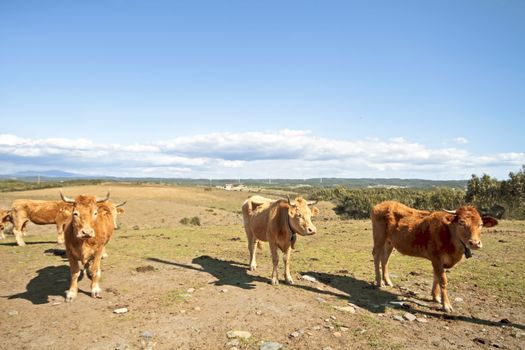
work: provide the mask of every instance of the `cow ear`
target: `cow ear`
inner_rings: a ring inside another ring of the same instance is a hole
[[[450,224],[456,220],[456,215],[452,214],[448,214],[444,216],[443,219],[446,225]]]
[[[121,214],[124,213],[125,210],[124,209],[119,207],[118,209],[117,207],[117,213]]]
[[[498,221],[496,219],[489,216],[484,216],[486,217],[482,217],[483,225],[483,227],[492,227],[497,225],[498,223]]]
[[[315,216],[319,214],[319,209],[317,207],[313,207],[311,210],[312,214],[312,216]]]

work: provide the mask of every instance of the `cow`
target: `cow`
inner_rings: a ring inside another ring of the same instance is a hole
[[[373,253],[375,269],[376,284],[379,288],[385,285],[392,286],[388,270],[388,261],[393,248],[397,249],[401,254],[429,259],[432,263],[434,276],[432,291],[432,299],[436,302],[441,302],[444,312],[454,311],[447,296],[447,278],[444,269],[450,269],[465,257],[470,258],[472,254],[471,249],[478,249],[482,248],[481,235],[481,227],[492,227],[498,224],[497,220],[491,217],[481,217],[477,210],[469,205],[464,205],[453,211],[423,211],[414,209],[394,201],[385,201],[374,206],[371,212],[371,218],[373,230]],[[382,267],[382,275],[380,271],[380,262]]]
[[[25,243],[22,237],[26,229],[27,223],[30,221],[38,225],[55,224],[57,229],[57,243],[61,245],[64,243],[64,228],[65,224],[71,215],[71,204],[60,201],[28,200],[29,199],[17,199],[11,203],[11,214],[13,226],[13,232],[18,245],[23,247]],[[116,204],[107,201],[107,202],[97,204],[100,206],[106,206],[111,210],[113,215],[115,228],[117,227],[116,216],[124,211],[121,207],[127,202]]]
[[[253,196],[244,201],[242,206],[243,220],[245,230],[247,236],[250,259],[250,270],[254,271],[257,267],[256,260],[256,246],[262,241],[269,243],[273,265],[272,278],[271,282],[274,286],[279,284],[277,268],[279,259],[277,250],[278,248],[284,253],[283,258],[285,269],[285,282],[292,285],[294,282],[290,273],[290,260],[291,252],[295,245],[297,234],[305,236],[314,234],[318,231],[311,221],[311,217],[317,215],[319,211],[316,207],[308,207],[316,203],[307,201],[301,197],[298,197],[293,201],[286,199],[273,200],[259,196]]]
[[[11,210],[0,209],[0,239],[4,239],[5,237],[4,232],[3,232],[5,228],[5,224],[8,223],[12,221],[11,216]]]
[[[19,246],[24,246],[25,244],[22,236],[26,229],[27,223],[30,221],[38,225],[55,224],[57,228],[57,241],[60,245],[64,243],[64,237],[63,233],[65,223],[71,214],[71,205],[60,201],[28,200],[29,199],[17,199],[12,202],[11,207],[11,214],[13,226],[13,233],[15,236],[16,241]]]
[[[78,293],[78,280],[81,270],[79,263],[81,263],[83,268],[91,279],[91,297],[96,298],[101,298],[101,289],[99,285],[99,280],[101,276],[101,270],[100,265],[103,252],[105,245],[109,242],[114,230],[114,219],[112,211],[108,206],[98,206],[99,203],[107,202],[110,194],[109,191],[105,198],[99,198],[92,195],[79,195],[73,199],[65,196],[61,191],[60,193],[63,202],[67,203],[72,205],[72,215],[70,220],[66,224],[64,233],[66,253],[69,261],[71,276],[70,288],[66,293],[66,301],[70,302],[74,300]]]

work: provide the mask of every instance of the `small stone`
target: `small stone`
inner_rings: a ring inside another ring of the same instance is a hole
[[[402,316],[398,315],[394,315],[393,318],[394,320],[401,321],[401,322],[405,320],[404,319]]]
[[[231,339],[232,338],[240,338],[247,339],[251,337],[251,333],[247,331],[238,331],[234,330],[236,331],[228,331],[227,333],[227,337]]]
[[[401,301],[390,301],[389,304],[393,304],[392,305],[400,307],[404,307],[405,303]]]
[[[408,312],[403,315],[404,318],[411,322],[415,321],[417,317],[416,316]]]
[[[8,313],[9,316],[17,316],[19,314],[18,311],[14,310],[10,310]]]
[[[123,343],[117,343],[115,346],[114,350],[125,350],[129,348],[127,344]]]
[[[425,318],[418,317],[417,319],[416,317],[416,321],[420,323],[428,323],[428,320]]]
[[[463,298],[459,297],[456,297],[454,300],[455,302],[460,303],[464,301]]]
[[[333,320],[336,320],[336,316],[332,315],[329,317]]]
[[[311,282],[317,282],[316,278],[312,277],[314,276],[307,275],[303,275],[302,274],[301,279]]]
[[[492,342],[491,340],[490,345],[490,346],[501,349],[505,348],[506,347],[502,344],[497,342]]]
[[[262,312],[258,310],[254,313],[257,315],[262,315]]]
[[[320,331],[322,327],[319,325],[317,325],[312,328],[312,329],[318,331],[319,329]]]
[[[320,303],[326,303],[326,300],[320,297],[316,297],[315,299]]]
[[[349,329],[350,328],[344,327],[340,327],[340,331],[343,332],[347,332]]]
[[[121,308],[120,308],[113,310],[113,313],[118,314],[123,314],[128,312],[129,310],[125,307]]]
[[[290,336],[292,338],[296,338],[300,336],[300,333],[296,331],[295,331],[291,333]]]
[[[263,342],[260,346],[259,350],[278,350],[282,348],[283,346],[283,345],[277,342]]]
[[[222,293],[227,293],[228,291],[229,290],[225,288],[220,290]]]
[[[144,331],[141,333],[141,337],[144,338],[151,338],[153,337],[153,333],[149,331]]]
[[[228,350],[240,350],[236,347],[232,347]]]
[[[348,306],[340,307],[336,306],[335,309],[344,312],[346,312],[354,314],[356,311],[356,309],[352,306]]]
[[[332,348],[328,346],[329,347],[325,347],[321,350],[334,350]]]
[[[480,344],[486,344],[487,342],[487,340],[486,339],[477,337],[478,338],[474,338],[473,341]]]
[[[191,293],[195,292],[195,288],[189,288],[188,290],[187,288],[187,293]]]
[[[201,308],[197,306],[198,307],[194,307],[195,312],[196,311],[200,311],[201,309]]]
[[[336,337],[341,337],[342,335],[342,333],[337,331],[332,334]]]
[[[233,339],[227,343],[227,346],[239,346],[240,342],[238,339]]]

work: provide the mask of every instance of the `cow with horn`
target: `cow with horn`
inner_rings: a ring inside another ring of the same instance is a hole
[[[279,259],[278,254],[278,249],[282,250],[285,270],[285,281],[289,284],[294,284],[290,271],[290,257],[297,238],[297,234],[305,236],[314,234],[318,231],[311,221],[312,216],[318,215],[319,210],[315,207],[309,208],[317,202],[308,201],[301,197],[297,197],[293,202],[290,198],[274,200],[258,196],[252,196],[245,201],[242,206],[243,220],[248,242],[248,246],[250,258],[250,270],[255,270],[257,266],[256,261],[256,247],[260,241],[269,242],[273,265],[272,277],[271,281],[273,285],[279,284],[277,268]]]
[[[66,293],[66,301],[71,301],[76,298],[78,291],[78,280],[81,270],[79,264],[81,264],[86,273],[91,279],[91,296],[95,298],[100,298],[101,290],[99,283],[101,275],[101,259],[105,245],[109,242],[114,230],[114,219],[112,211],[107,207],[98,205],[109,200],[109,191],[106,196],[101,198],[90,195],[80,195],[74,198],[67,197],[60,191],[62,201],[71,205],[72,214],[71,218],[66,225],[64,234],[66,251],[70,266],[71,278],[70,288]]]

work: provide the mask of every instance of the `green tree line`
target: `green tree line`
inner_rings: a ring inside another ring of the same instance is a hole
[[[369,218],[371,208],[378,203],[387,200],[395,200],[414,208],[426,210],[455,209],[464,204],[474,205],[483,215],[490,215],[500,218],[525,220],[525,164],[517,173],[511,172],[508,179],[500,181],[485,174],[480,177],[476,175],[472,175],[465,189],[443,188],[437,188],[429,190],[402,188],[364,188],[358,189],[341,186],[333,188],[320,188],[313,190],[310,194],[310,198],[317,200],[329,200],[336,203],[335,212],[342,217],[352,219],[362,219]]]

